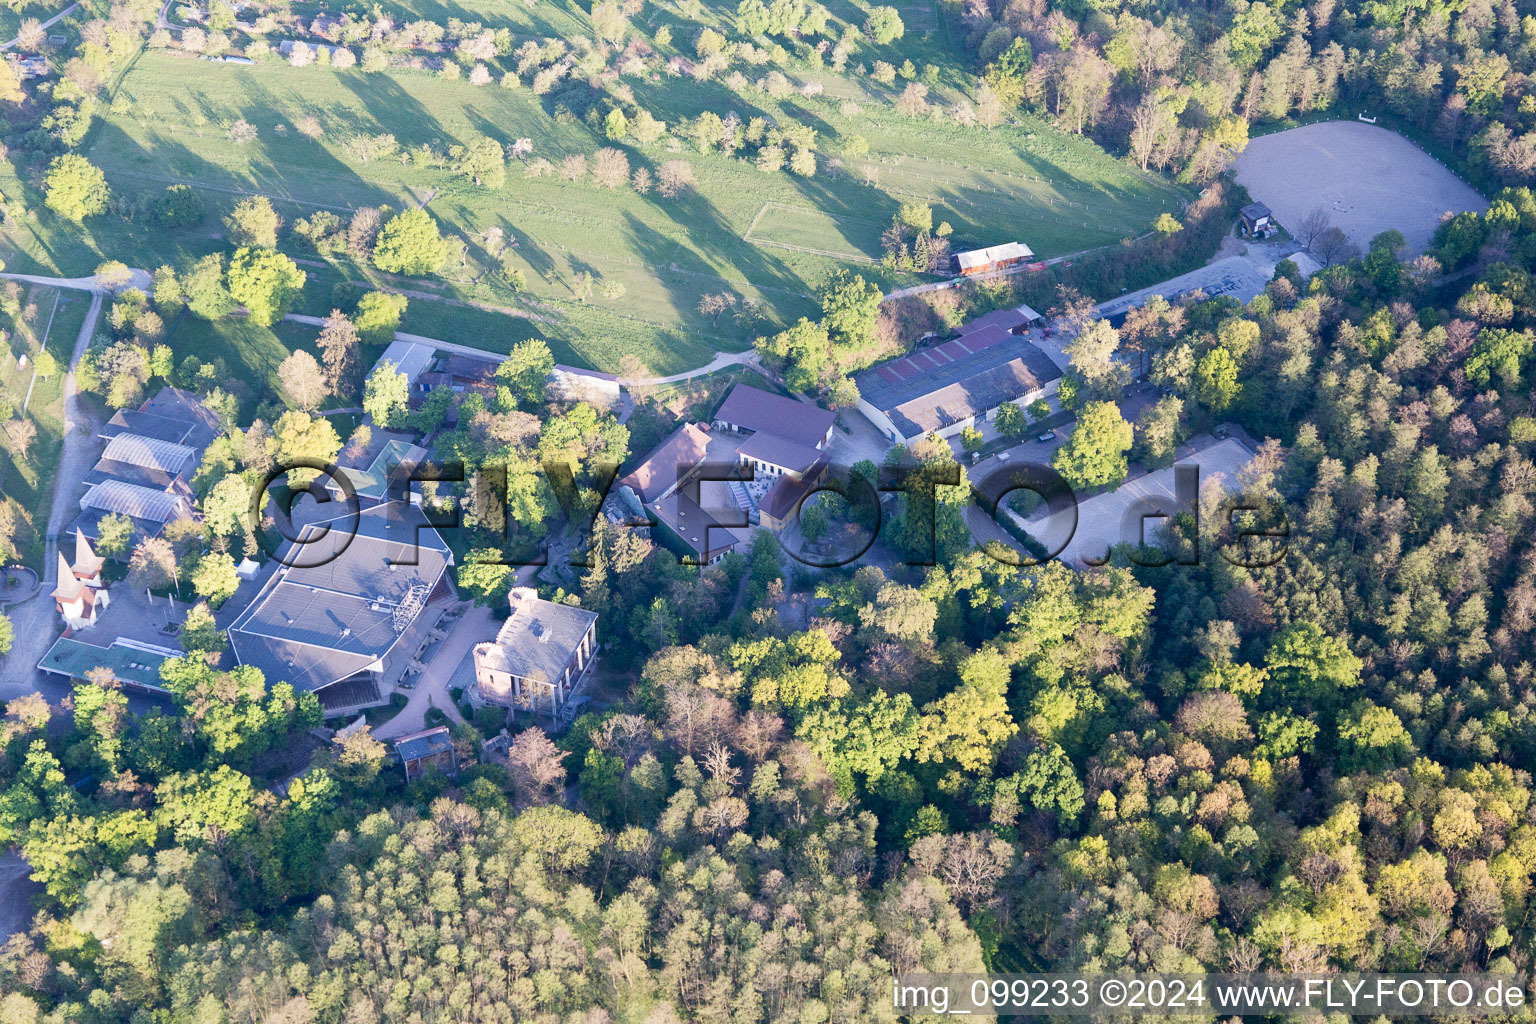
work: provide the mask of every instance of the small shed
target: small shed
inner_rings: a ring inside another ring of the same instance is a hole
[[[260,564],[247,556],[248,557],[244,557],[236,569],[237,575],[240,579],[249,581],[255,579],[260,571]]]
[[[404,769],[407,782],[420,778],[433,768],[451,776],[457,774],[457,762],[449,730],[443,725],[400,737],[394,741],[394,749]]]
[[[1255,202],[1240,209],[1240,217],[1245,234],[1251,237],[1264,238],[1275,233],[1276,227],[1270,209],[1264,204],[1260,202]]]

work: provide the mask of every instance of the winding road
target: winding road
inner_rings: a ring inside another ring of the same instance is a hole
[[[55,477],[57,483],[46,528],[44,559],[39,575],[44,579],[40,595],[8,611],[15,630],[15,644],[6,662],[7,670],[0,677],[0,699],[9,699],[31,690],[31,670],[55,638],[54,609],[48,594],[56,583],[57,539],[75,510],[73,499],[76,482],[83,480],[97,453],[96,422],[81,402],[73,371],[89,347],[105,298],[116,289],[104,288],[93,278],[60,278],[4,273],[0,278],[92,293],[92,301],[73,348],[63,387],[65,404],[63,441]],[[146,271],[133,270],[130,285],[147,288],[151,276]]]

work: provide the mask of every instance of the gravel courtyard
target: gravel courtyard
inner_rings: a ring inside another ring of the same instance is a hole
[[[1116,489],[1083,500],[1079,503],[1077,528],[1057,557],[1074,569],[1087,568],[1084,558],[1102,559],[1111,545],[1122,541],[1135,542],[1140,539],[1142,526],[1139,510],[1128,522],[1127,515],[1144,499],[1169,514],[1179,511],[1174,485],[1174,467],[1151,472],[1128,481]],[[1194,439],[1178,460],[1177,465],[1198,466],[1200,487],[1217,478],[1226,488],[1235,481],[1240,470],[1252,460],[1252,452],[1236,438],[1220,440],[1203,435]],[[1067,525],[1064,515],[1060,521],[1048,520],[1042,508],[1029,518],[1028,528],[1050,549],[1060,544]],[[1149,534],[1161,528],[1163,522],[1155,518],[1145,523]]]
[[[1329,121],[1296,128],[1252,140],[1235,163],[1236,177],[1254,199],[1268,205],[1282,226],[1292,229],[1311,210],[1321,207],[1352,241],[1364,248],[1375,234],[1394,227],[1405,236],[1409,256],[1423,252],[1443,215],[1467,210],[1481,212],[1489,205],[1483,197],[1434,158],[1397,133],[1357,121]]]

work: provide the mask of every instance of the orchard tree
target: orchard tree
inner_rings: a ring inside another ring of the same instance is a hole
[[[275,248],[282,221],[266,196],[253,196],[239,202],[224,220],[228,240],[237,247],[248,247]]]
[[[106,211],[110,195],[104,174],[84,157],[74,153],[67,153],[53,159],[45,173],[43,187],[48,207],[68,219],[79,223],[86,217]]]
[[[252,322],[268,327],[282,317],[296,302],[307,276],[289,257],[274,250],[257,247],[247,247],[237,250],[232,259],[228,273],[228,283],[230,295],[248,309]]]
[[[500,143],[487,136],[480,136],[466,145],[454,145],[449,152],[455,172],[469,179],[476,185],[491,188],[501,188],[505,183],[506,177],[504,149]]]
[[[416,276],[437,273],[448,259],[448,246],[442,237],[436,221],[423,209],[412,209],[401,212],[390,219],[380,231],[373,250],[373,261],[378,268],[388,273]]]
[[[865,30],[869,37],[878,45],[888,45],[904,35],[904,25],[896,7],[880,6],[871,9],[865,24]]]

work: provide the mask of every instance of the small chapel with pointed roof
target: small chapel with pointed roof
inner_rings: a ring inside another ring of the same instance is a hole
[[[95,624],[101,611],[109,605],[110,599],[107,586],[101,575],[105,560],[96,554],[81,530],[77,529],[74,562],[72,566],[61,549],[58,553],[57,584],[52,593],[59,613],[66,626],[71,629],[87,628]]]

